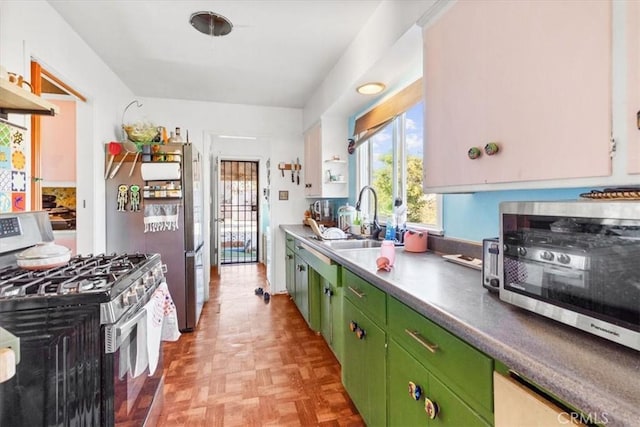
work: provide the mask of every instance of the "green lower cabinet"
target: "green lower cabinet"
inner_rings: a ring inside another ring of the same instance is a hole
[[[286,287],[287,291],[291,298],[295,298],[295,265],[294,252],[287,247],[285,257],[285,275]]]
[[[309,270],[307,262],[295,254],[294,258],[295,260],[295,287],[294,300],[297,306],[307,323],[309,323],[309,287],[308,272]]]
[[[316,332],[321,332],[321,307],[322,277],[308,264],[308,303],[309,307],[308,322],[311,329]]]
[[[342,313],[342,288],[331,283],[320,275],[320,329],[321,333],[341,364],[343,356],[344,325]]]
[[[486,426],[490,425],[433,375],[420,363],[391,338],[388,347],[389,393],[389,426],[452,426],[459,427]]]
[[[343,383],[352,400],[368,426],[385,426],[387,419],[386,407],[387,389],[386,356],[386,333],[351,303],[348,299],[344,299],[343,304],[345,328],[344,333],[344,348],[342,369]]]

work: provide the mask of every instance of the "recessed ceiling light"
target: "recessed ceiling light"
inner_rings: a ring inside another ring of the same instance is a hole
[[[189,21],[192,26],[198,31],[202,33],[213,37],[224,36],[230,33],[233,27],[232,23],[225,17],[219,14],[209,11],[200,11],[192,14]]]
[[[359,93],[364,95],[368,95],[377,94],[381,92],[386,88],[385,84],[378,82],[370,82],[357,87],[356,91]]]

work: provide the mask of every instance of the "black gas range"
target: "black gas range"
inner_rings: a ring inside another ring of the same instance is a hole
[[[151,373],[141,356],[147,354],[145,305],[164,280],[165,268],[159,254],[121,254],[74,256],[64,265],[43,270],[27,270],[16,265],[15,253],[52,235],[46,212],[0,215],[0,328],[17,339],[15,375],[0,384],[0,426],[94,426],[141,425],[150,422],[153,406],[148,403],[161,394],[162,376],[162,360]],[[20,226],[9,231],[1,225],[9,218]]]

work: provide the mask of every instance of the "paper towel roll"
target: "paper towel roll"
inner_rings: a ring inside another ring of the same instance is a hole
[[[141,166],[141,171],[142,179],[146,181],[159,180],[169,180],[180,179],[181,175],[180,167],[180,163],[165,163],[159,162],[157,163],[143,163]]]

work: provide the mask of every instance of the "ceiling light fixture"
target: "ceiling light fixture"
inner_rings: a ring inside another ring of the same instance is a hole
[[[378,82],[369,82],[357,87],[356,91],[361,94],[366,95],[370,95],[377,94],[381,92],[386,88],[385,84]]]
[[[198,31],[209,36],[215,37],[224,36],[230,33],[233,27],[232,23],[225,17],[219,14],[209,11],[200,11],[192,14],[189,20],[190,24]]]

